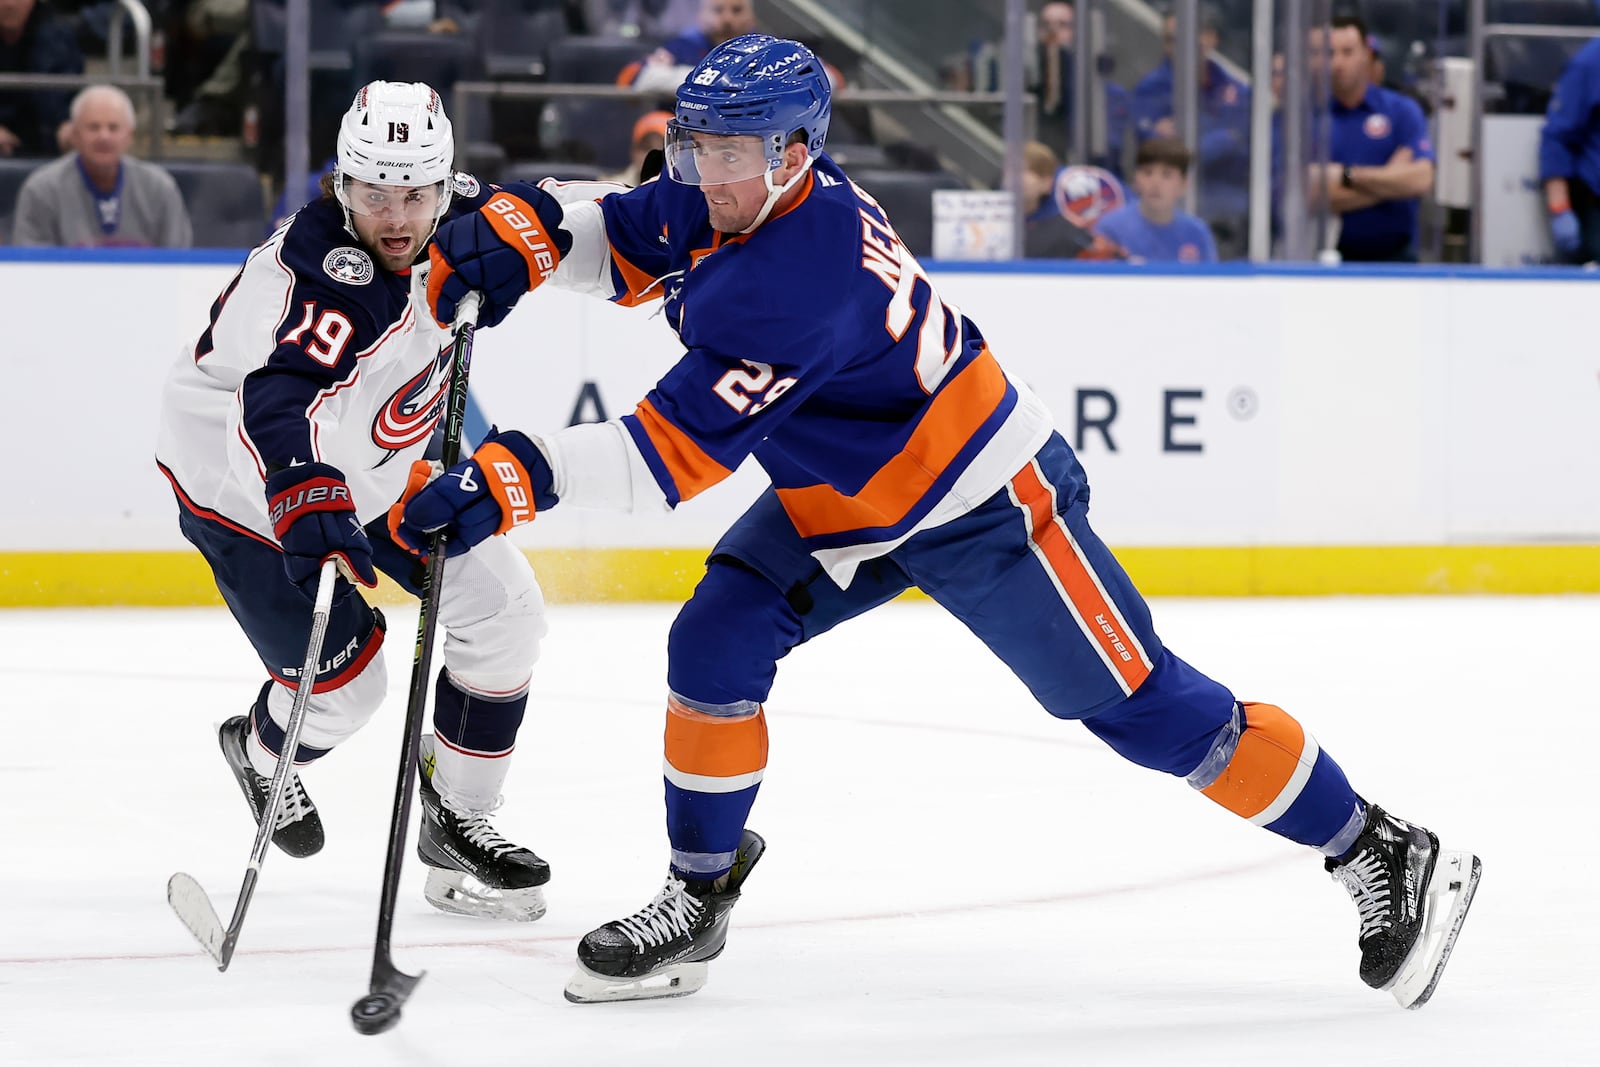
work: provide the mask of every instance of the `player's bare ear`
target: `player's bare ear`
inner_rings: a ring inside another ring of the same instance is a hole
[[[804,164],[809,154],[808,150],[805,145],[797,143],[787,145],[784,152],[784,176],[786,180],[794,175]]]

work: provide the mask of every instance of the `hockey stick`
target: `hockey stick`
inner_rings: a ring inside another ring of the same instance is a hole
[[[321,565],[308,644],[282,746],[234,912],[225,931],[204,888],[189,873],[173,873],[167,885],[168,900],[175,913],[217,963],[220,972],[228,970],[287,789],[299,737],[314,684],[330,613],[337,572],[335,560],[329,557]]]
[[[369,1035],[385,1032],[398,1022],[404,1004],[425,971],[414,976],[398,970],[391,957],[391,933],[408,828],[414,780],[420,746],[420,736],[428,695],[432,654],[446,545],[446,535],[437,532],[431,540],[424,596],[419,609],[418,632],[380,901],[369,993],[351,1005],[351,1022],[358,1032]],[[458,462],[467,398],[467,381],[480,299],[477,293],[469,293],[458,306],[441,462],[446,469]]]

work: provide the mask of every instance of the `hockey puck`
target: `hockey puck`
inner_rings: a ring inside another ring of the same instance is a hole
[[[385,1032],[397,1024],[401,1015],[399,1002],[389,993],[374,993],[363,997],[354,1003],[350,1012],[352,1024],[357,1031],[365,1035],[374,1035]]]

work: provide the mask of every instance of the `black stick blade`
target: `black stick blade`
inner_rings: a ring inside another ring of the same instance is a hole
[[[382,983],[382,987],[360,998],[352,1005],[350,1013],[352,1025],[359,1033],[370,1036],[386,1032],[394,1027],[400,1020],[402,1007],[423,975],[411,976],[398,971],[391,970]]]

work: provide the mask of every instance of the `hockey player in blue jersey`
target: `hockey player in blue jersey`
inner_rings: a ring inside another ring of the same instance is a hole
[[[263,662],[269,677],[247,713],[222,725],[220,745],[254,814],[260,819],[305,655],[320,564],[332,557],[341,571],[319,671],[294,759],[299,766],[320,759],[372,717],[387,692],[383,618],[353,587],[375,585],[380,569],[418,596],[424,573],[389,536],[387,514],[406,486],[429,476],[424,453],[444,410],[450,363],[450,332],[434,323],[424,303],[423,253],[439,220],[452,210],[474,212],[489,196],[474,178],[453,172],[454,136],[438,95],[426,85],[376,82],[361,89],[343,119],[337,142],[337,168],[324,184],[324,195],[303,207],[255,250],[215,303],[194,347],[179,355],[165,384],[157,458],[178,499],[180,529],[208,560],[222,596]],[[490,538],[446,563],[438,611],[445,638],[431,737],[424,737],[423,815],[417,848],[428,869],[425,897],[442,910],[517,920],[538,919],[550,868],[534,853],[503,840],[490,823],[526,704],[529,678],[546,626],[541,592],[526,558],[503,538]],[[272,839],[290,855],[310,856],[324,845],[322,819],[295,772]]]
[[[1239,816],[1317,851],[1359,906],[1362,979],[1414,1008],[1430,997],[1471,899],[1479,862],[1359,797],[1336,762],[1286,710],[1242,700],[1162,646],[1142,597],[1088,524],[1086,475],[1042,403],[1003,371],[978,328],[936,290],[879,206],[823,153],[830,111],[829,82],[813,54],[796,43],[752,34],[714,48],[679,88],[662,179],[612,195],[555,185],[534,195],[495,195],[479,212],[442,225],[433,245],[429,295],[436,319],[447,322],[466,291],[485,293],[485,323],[501,319],[525,292],[547,281],[630,304],[658,296],[686,351],[630,415],[536,437],[504,431],[407,501],[397,536],[416,548],[437,528],[469,545],[527,522],[558,503],[629,510],[673,508],[755,456],[773,483],[719,542],[669,634],[664,773],[670,864],[664,886],[640,911],[586,934],[567,997],[584,1002],[693,993],[725,943],[730,910],[766,846],[745,824],[768,758],[764,703],[780,660],[793,648],[915,586],[955,615],[1011,667],[1052,715],[1079,721],[1128,760],[1178,776]]]

